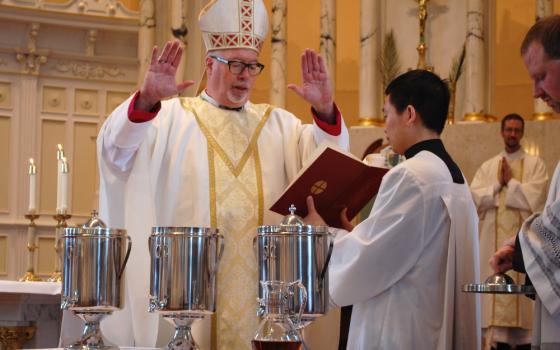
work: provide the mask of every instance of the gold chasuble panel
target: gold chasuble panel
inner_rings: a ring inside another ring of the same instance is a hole
[[[218,272],[216,317],[213,332],[213,343],[218,350],[235,349],[250,349],[250,341],[258,325],[258,320],[255,314],[257,291],[257,265],[253,250],[252,240],[256,232],[257,225],[262,225],[264,205],[262,182],[262,173],[257,142],[260,132],[266,121],[272,108],[268,105],[249,105],[240,112],[221,109],[201,100],[196,106],[190,106],[207,141],[210,189],[211,221],[212,226],[218,227],[227,241]]]
[[[491,324],[496,326],[511,327],[529,327],[532,307],[532,301],[523,295],[492,295],[493,300],[492,305],[492,313]],[[524,218],[520,210],[510,208],[506,206],[506,187],[499,192],[498,207],[496,213],[496,228],[495,233],[496,251],[504,241],[516,235],[523,222]],[[524,165],[523,158],[515,160],[508,161],[512,171],[512,177],[520,182],[523,182],[523,177]],[[517,284],[524,284],[524,274],[512,271],[509,273]],[[498,168],[500,170],[501,164]],[[527,321],[527,314],[529,318]]]

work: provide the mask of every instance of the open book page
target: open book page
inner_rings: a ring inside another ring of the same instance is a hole
[[[307,215],[306,197],[311,194],[314,198],[315,205],[319,213],[328,225],[334,227],[341,227],[340,212],[343,208],[348,208],[348,218],[352,219],[371,198],[377,193],[383,176],[389,169],[369,166],[349,153],[335,148],[330,145],[323,145],[311,156],[307,164],[298,174],[296,178],[287,188],[277,201],[269,209],[285,216],[289,213],[288,209],[292,204],[296,206],[296,214],[303,217]]]

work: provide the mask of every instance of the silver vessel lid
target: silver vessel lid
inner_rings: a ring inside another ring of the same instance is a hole
[[[504,273],[497,273],[490,276],[481,284],[467,284],[463,285],[463,292],[478,293],[505,294],[523,294],[532,295],[536,294],[535,290],[533,286],[515,284],[514,280],[508,275]]]
[[[121,229],[117,229],[107,228],[107,226],[98,216],[98,212],[95,210],[93,210],[90,218],[80,227],[70,227],[64,229],[64,236],[122,236],[126,235],[126,230]]]
[[[151,236],[170,235],[178,235],[201,236],[211,236],[219,234],[219,229],[216,228],[204,227],[168,226],[156,226],[152,228]]]
[[[82,228],[105,228],[107,227],[105,223],[99,218],[97,210],[93,210],[91,215],[92,215],[82,226]]]
[[[295,214],[296,208],[293,204],[289,208],[290,214],[286,215],[281,221],[280,225],[266,225],[258,226],[257,231],[259,235],[265,234],[328,234],[328,226],[318,226],[308,225],[304,223],[303,219],[299,216]]]

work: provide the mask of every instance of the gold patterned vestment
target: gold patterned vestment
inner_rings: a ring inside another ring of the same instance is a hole
[[[485,162],[476,173],[471,185],[471,191],[480,217],[480,257],[481,275],[482,281],[493,273],[488,262],[491,256],[503,243],[507,239],[516,235],[525,219],[532,213],[542,210],[544,203],[548,178],[544,164],[541,159],[526,154],[522,149],[512,154],[502,153]],[[532,313],[533,305],[532,301],[523,295],[482,295],[482,326],[486,331],[485,348],[489,348],[490,344],[496,341],[508,343],[525,343],[530,342],[530,332],[532,321]],[[512,170],[512,178],[506,187],[500,187],[499,182],[499,175],[502,159],[505,155]],[[525,284],[525,275],[510,271],[509,275],[519,284]]]

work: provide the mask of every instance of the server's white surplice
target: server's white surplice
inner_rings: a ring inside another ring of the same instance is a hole
[[[352,232],[340,231],[336,237],[330,268],[330,294],[335,303],[341,305],[354,304],[349,335],[348,349],[442,349],[469,350],[479,348],[480,339],[479,300],[477,295],[461,293],[461,285],[478,281],[478,257],[477,216],[467,184],[454,184],[449,170],[443,161],[430,151],[421,152],[392,169],[385,176],[369,218],[357,225]]]

